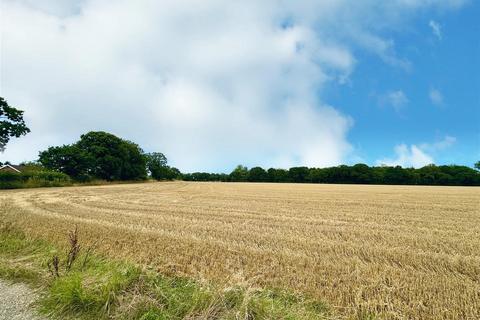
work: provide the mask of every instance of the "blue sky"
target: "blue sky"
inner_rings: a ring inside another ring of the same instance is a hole
[[[392,34],[398,55],[411,62],[411,70],[406,71],[384,63],[374,55],[363,52],[357,52],[358,64],[347,85],[332,85],[325,90],[328,101],[355,119],[355,124],[350,132],[350,140],[357,150],[357,155],[368,163],[372,163],[388,154],[395,155],[391,144],[416,144],[438,142],[448,136],[456,138],[450,147],[435,152],[435,162],[439,164],[462,164],[470,166],[480,158],[480,37],[480,2],[472,2],[460,10],[449,12],[421,12],[406,29]],[[407,101],[397,108],[378,96],[398,91],[404,92]],[[438,24],[442,30],[440,36],[434,34],[430,21]],[[432,101],[430,94],[432,90],[438,92],[442,101]]]
[[[35,159],[40,151],[50,146],[71,143],[90,130],[104,130],[138,143],[147,151],[160,151],[166,154],[170,163],[184,171],[228,172],[240,163],[248,166],[283,167],[303,165],[321,167],[361,162],[373,165],[381,164],[420,167],[430,163],[471,165],[480,158],[480,117],[479,2],[464,0],[367,0],[361,1],[339,0],[247,0],[240,2],[210,0],[118,1],[96,0],[6,0],[2,2],[1,33],[0,94],[11,104],[25,110],[25,117],[32,131],[28,136],[12,140],[0,160],[18,162]]]

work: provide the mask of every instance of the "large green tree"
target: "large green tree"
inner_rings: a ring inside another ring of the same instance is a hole
[[[162,153],[158,152],[154,152],[152,153],[148,153],[144,155],[146,160],[146,165],[151,177],[157,180],[172,180],[180,177],[181,173],[178,169],[171,167],[167,166],[167,160],[166,156]]]
[[[3,152],[5,149],[7,144],[12,137],[17,137],[17,138],[30,132],[30,129],[27,127],[23,118],[23,114],[24,112],[13,107],[8,105],[7,101],[4,98],[0,97],[0,152]]]
[[[80,148],[75,144],[71,145],[66,145],[48,148],[48,149],[39,153],[39,161],[44,167],[65,173],[66,174],[77,180],[88,180],[91,174],[91,165],[93,161],[90,155]]]
[[[165,174],[166,174],[168,170],[166,170],[167,166],[167,160],[166,156],[162,153],[158,152],[152,152],[154,153],[149,153],[145,154],[146,163],[147,169],[149,172],[152,178],[159,180],[165,179]]]
[[[230,173],[230,177],[231,181],[242,182],[247,181],[249,172],[247,167],[240,165],[239,165]]]
[[[78,178],[87,175],[100,179],[104,179],[109,181],[120,180],[137,180],[146,178],[146,160],[140,147],[134,143],[120,138],[112,134],[105,132],[90,132],[83,135],[77,143],[60,147],[54,147],[40,153],[39,158],[39,162],[47,168],[52,169],[66,173]]]
[[[266,182],[269,180],[269,176],[268,174],[263,168],[259,167],[253,167],[255,168],[251,168],[248,174],[248,181],[253,182]]]
[[[135,143],[122,139],[110,133],[99,131],[101,132],[90,132],[81,136],[80,140],[75,144],[82,150],[92,159],[92,163],[90,167],[92,174],[99,178],[107,180],[133,180],[146,178],[146,164],[142,149]]]

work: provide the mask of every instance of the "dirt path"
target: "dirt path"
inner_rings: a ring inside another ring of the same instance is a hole
[[[39,316],[32,310],[31,305],[37,295],[27,286],[23,284],[12,284],[0,280],[0,320],[44,320],[45,318]]]

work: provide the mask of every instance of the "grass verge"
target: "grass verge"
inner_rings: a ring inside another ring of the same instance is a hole
[[[0,278],[18,282],[25,282],[41,289],[41,297],[38,302],[38,307],[41,313],[57,319],[137,319],[144,320],[167,319],[334,319],[326,306],[321,302],[279,290],[258,289],[242,287],[221,288],[209,283],[201,283],[190,279],[163,275],[151,270],[145,269],[127,262],[110,260],[82,249],[69,269],[67,270],[68,252],[63,254],[61,249],[43,241],[30,238],[3,220],[0,224]],[[58,276],[53,272],[51,263],[53,255],[61,258],[57,264]]]

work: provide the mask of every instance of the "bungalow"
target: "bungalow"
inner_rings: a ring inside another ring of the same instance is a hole
[[[15,165],[6,164],[1,166],[0,167],[0,173],[1,171],[5,171],[12,172],[21,173],[23,166]]]

